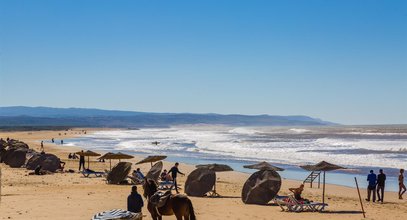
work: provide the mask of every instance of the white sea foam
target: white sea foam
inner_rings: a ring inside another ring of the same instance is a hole
[[[296,137],[304,133],[314,132],[307,129],[292,128],[286,131],[287,135],[276,137],[276,131],[265,133],[264,129],[260,133],[258,129],[238,128],[196,128],[163,128],[132,130],[108,131],[102,131],[89,135],[84,139],[73,143],[77,146],[85,146],[89,148],[139,152],[151,154],[164,153],[168,155],[182,155],[192,157],[196,157],[224,159],[255,160],[266,160],[276,163],[297,164],[314,163],[323,160],[327,160],[333,163],[349,166],[359,166],[404,167],[407,161],[407,157],[402,157],[407,149],[407,139],[375,139],[323,137],[308,138]],[[152,144],[153,141],[159,141],[158,145]],[[265,140],[258,139],[260,134]],[[357,153],[361,150],[366,152]]]

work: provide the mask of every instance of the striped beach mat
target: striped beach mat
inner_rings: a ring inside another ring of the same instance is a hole
[[[135,220],[141,220],[142,218],[142,213],[135,213],[124,210],[118,209],[115,209],[111,210],[98,213],[93,216],[92,220]]]

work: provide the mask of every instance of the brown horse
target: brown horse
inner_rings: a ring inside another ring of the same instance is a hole
[[[144,196],[148,201],[147,209],[150,213],[153,220],[162,220],[162,215],[166,216],[175,215],[178,220],[182,220],[183,218],[186,220],[196,220],[194,211],[191,200],[187,196],[183,195],[170,195],[169,199],[166,202],[164,206],[158,208],[157,206],[150,201],[150,198],[158,191],[158,187],[156,182],[152,179],[148,179],[143,185],[144,191]]]

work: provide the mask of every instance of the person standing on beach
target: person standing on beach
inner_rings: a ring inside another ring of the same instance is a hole
[[[63,140],[60,141],[61,145],[63,145]]]
[[[383,202],[384,194],[384,190],[385,186],[386,176],[381,168],[377,177],[377,192],[378,202],[384,203]]]
[[[402,195],[403,197],[403,195],[406,191],[406,186],[404,184],[404,169],[400,169],[400,172],[398,180],[399,182],[399,199],[403,199]]]
[[[184,173],[180,172],[178,168],[179,164],[177,161],[174,166],[169,170],[169,174],[170,172],[173,180],[173,187],[172,185],[171,190],[174,186],[177,194],[180,192],[178,192],[177,181],[177,175],[178,173],[182,175],[186,175]]]
[[[368,183],[367,193],[367,197],[366,201],[370,201],[371,194],[373,194],[373,202],[377,201],[376,200],[376,193],[375,191],[377,182],[377,177],[373,170],[370,170],[370,174],[367,176],[367,180],[369,184]]]
[[[127,207],[128,211],[135,213],[140,213],[142,208],[144,205],[143,200],[141,196],[137,191],[137,186],[133,185],[135,186],[132,186],[132,190],[130,195],[128,196],[127,201]]]
[[[44,152],[44,145],[42,140],[41,142],[41,146],[40,151],[43,152]]]
[[[83,169],[85,169],[85,158],[81,153],[79,161],[79,171],[81,171],[81,167]],[[84,150],[80,151],[83,152],[83,151]]]

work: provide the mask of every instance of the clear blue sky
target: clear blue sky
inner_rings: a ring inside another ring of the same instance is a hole
[[[200,112],[288,115],[307,115],[346,124],[407,123],[407,1],[342,0],[254,1],[219,0],[207,1],[144,1],[98,0],[32,1],[0,0],[0,106],[23,105],[29,106],[82,107],[160,112]]]

